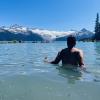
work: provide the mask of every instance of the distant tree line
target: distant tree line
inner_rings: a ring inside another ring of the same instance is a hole
[[[99,13],[97,13],[95,24],[95,32],[94,39],[96,40],[100,40],[100,26],[99,17]]]

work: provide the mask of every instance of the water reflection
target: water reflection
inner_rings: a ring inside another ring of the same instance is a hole
[[[82,72],[81,72],[77,70],[67,69],[63,68],[65,67],[59,66],[57,68],[59,72],[59,75],[65,78],[67,78],[68,83],[73,84],[75,84],[75,82],[82,79]]]
[[[96,53],[99,54],[100,54],[100,43],[99,42],[95,42],[94,44]]]
[[[97,43],[94,43],[96,55],[96,61],[99,62],[100,58],[100,43],[99,42],[95,42]],[[100,66],[100,63],[98,63],[99,64]]]
[[[99,67],[100,65],[100,43],[99,42],[95,42],[94,44],[95,50],[95,65],[96,63],[95,67]]]
[[[75,84],[80,81],[81,82],[85,82],[83,81],[88,82],[100,82],[100,73],[98,76],[98,74],[91,71],[90,72],[88,71],[84,71],[77,69],[67,69],[61,66],[57,66],[57,68],[59,72],[58,74],[62,77],[66,78],[68,83],[71,84]]]

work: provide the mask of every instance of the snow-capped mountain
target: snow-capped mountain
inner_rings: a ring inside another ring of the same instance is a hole
[[[21,41],[19,40],[26,41],[43,41],[43,40],[42,36],[36,33],[34,33],[28,29],[28,28],[17,25],[14,25],[10,27],[3,27],[5,26],[1,27],[0,28],[0,41],[10,41],[14,40]]]
[[[63,41],[63,37],[64,38],[69,35],[73,35],[78,39],[90,38],[94,35],[93,32],[91,32],[85,29],[85,28],[79,31],[73,30],[65,32],[67,31],[52,31],[43,29],[33,28],[29,28],[17,25],[16,23],[15,25],[9,26],[11,27],[6,27],[4,26],[0,27],[0,33],[3,33],[8,32],[14,35],[18,35],[16,36],[20,35],[24,35],[26,38],[26,36],[30,36],[31,40],[32,40],[33,37],[34,39],[34,35],[40,38],[40,37],[44,40],[58,40],[62,38]],[[32,35],[32,39],[31,36],[30,35]],[[14,39],[16,39],[15,37]],[[24,40],[23,38],[22,40]]]
[[[92,38],[94,34],[94,33],[89,31],[84,28],[83,29],[79,31],[76,35],[76,38],[80,40],[83,39]]]
[[[23,34],[27,33],[28,29],[27,27],[20,26],[16,24],[13,25],[9,26],[11,27],[6,27],[4,26],[0,28],[10,31],[8,32],[17,33],[15,34],[20,33],[25,33]]]
[[[78,31],[74,31],[69,35],[71,35],[75,36],[77,40],[92,39],[94,35],[94,33],[89,31],[84,28],[82,30]],[[56,38],[56,41],[65,41],[68,35],[67,36],[63,36]]]

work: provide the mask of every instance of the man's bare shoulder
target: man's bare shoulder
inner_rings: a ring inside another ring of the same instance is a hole
[[[73,48],[72,51],[80,52],[84,52],[82,50],[77,48]]]
[[[78,52],[81,57],[83,58],[83,50],[77,48],[73,48],[73,52]]]
[[[72,48],[71,51],[73,54],[75,52],[80,54],[78,55],[82,55],[83,57],[83,51],[81,49],[77,48]],[[62,53],[69,51],[68,50],[68,48],[64,48],[66,49],[62,49],[61,52]]]

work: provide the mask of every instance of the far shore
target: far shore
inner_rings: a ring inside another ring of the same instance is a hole
[[[61,41],[19,41],[15,40],[13,41],[0,41],[0,45],[1,44],[14,43],[46,43],[59,42],[63,42]],[[100,42],[100,40],[80,40],[77,42]]]

